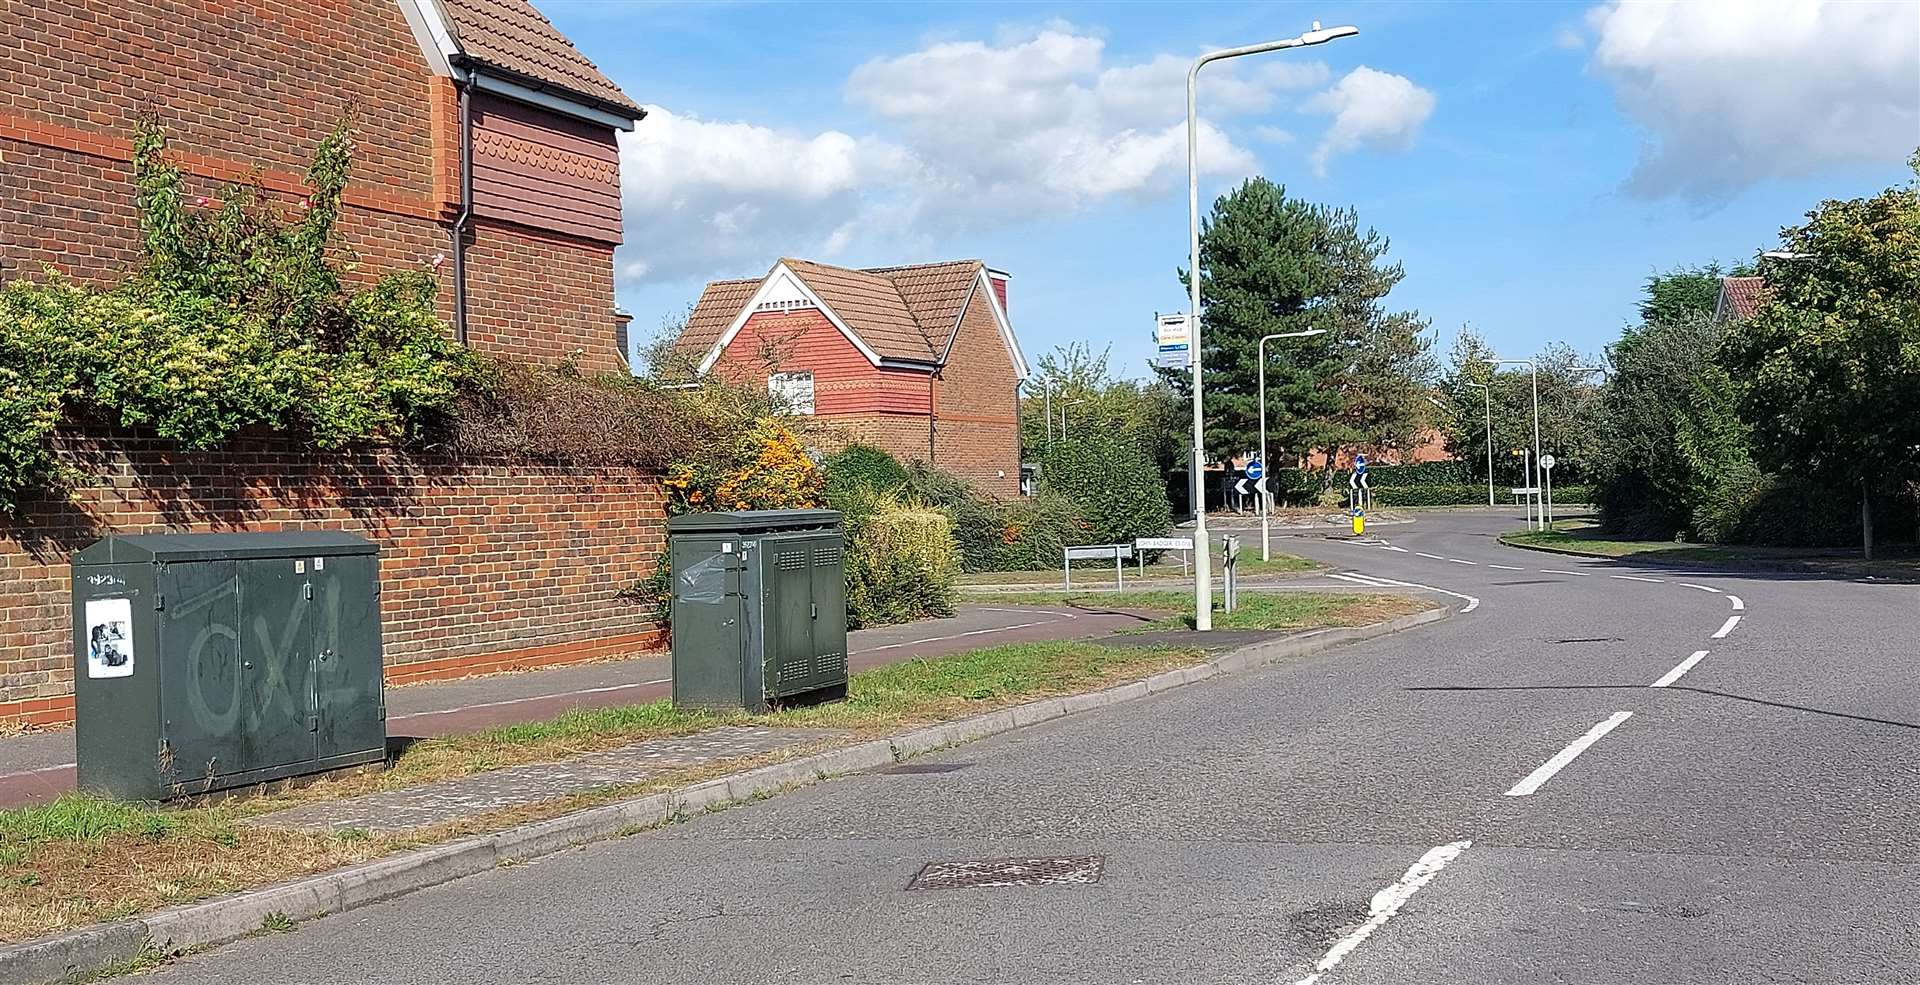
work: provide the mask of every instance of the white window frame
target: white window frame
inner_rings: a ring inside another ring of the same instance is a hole
[[[814,375],[812,371],[796,371],[770,374],[767,381],[770,395],[782,404],[787,413],[799,416],[813,416],[816,412],[816,396]]]

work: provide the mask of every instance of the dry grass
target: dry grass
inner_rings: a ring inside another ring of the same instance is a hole
[[[663,790],[924,724],[950,720],[1051,695],[1096,689],[1204,659],[1196,649],[1109,647],[1085,641],[1005,645],[936,659],[910,661],[854,675],[848,701],[752,718],[675,710],[667,702],[571,712],[552,720],[421,742],[404,752],[390,770],[330,777],[297,789],[219,803],[157,809],[73,795],[43,807],[0,812],[0,942],[28,940],[71,928],[362,862],[392,852],[563,814],[587,806]],[[245,819],[305,801],[346,797],[567,756],[739,722],[841,729],[850,736],[662,772],[646,781],[510,808],[407,834],[309,833],[260,828]]]

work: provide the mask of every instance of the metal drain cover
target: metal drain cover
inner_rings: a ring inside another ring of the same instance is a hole
[[[922,764],[903,764],[884,769],[879,772],[890,774],[934,774],[951,772],[966,768],[971,763],[924,763]]]
[[[1058,857],[1018,858],[933,862],[926,865],[908,884],[908,890],[926,890],[1051,885],[1091,885],[1099,882],[1104,870],[1104,855],[1083,855]]]

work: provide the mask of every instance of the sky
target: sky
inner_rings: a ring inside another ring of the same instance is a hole
[[[1299,35],[1313,23],[1358,26],[1356,38],[1209,65],[1199,82],[1201,206],[1251,176],[1265,176],[1304,200],[1357,208],[1361,221],[1386,236],[1406,275],[1387,303],[1429,317],[1439,353],[1468,324],[1504,354],[1527,355],[1556,340],[1597,353],[1630,321],[1645,278],[1675,265],[1748,260],[1823,199],[1868,195],[1911,178],[1904,161],[1920,142],[1920,2],[1794,0],[1605,3],[666,3],[536,0],[537,5],[650,115],[621,140],[625,243],[616,254],[617,294],[641,341],[686,311],[708,279],[763,275],[781,255],[861,267],[975,257],[1010,273],[1009,315],[1030,358],[1078,340],[1110,349],[1116,373],[1145,376],[1154,313],[1183,310],[1187,233],[1184,92],[1186,69],[1201,51]]]

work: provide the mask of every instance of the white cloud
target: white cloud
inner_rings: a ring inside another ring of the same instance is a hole
[[[1806,176],[1841,164],[1898,164],[1920,140],[1920,5],[1902,2],[1822,2],[1818,0],[1702,0],[1690,3],[1609,3],[1588,11],[1587,24],[1596,36],[1592,67],[1611,82],[1622,107],[1649,135],[1627,186],[1645,197],[1681,196],[1711,201],[1767,178]]]
[[[971,215],[1071,211],[1108,198],[1149,196],[1176,185],[1185,172],[1184,97],[1188,58],[1166,53],[1142,63],[1107,65],[1103,40],[1055,23],[1028,36],[991,44],[976,41],[942,42],[902,56],[873,59],[856,69],[846,85],[847,98],[889,124],[939,178],[949,201]],[[1326,77],[1325,65],[1313,62],[1247,73],[1220,71],[1202,78],[1203,108],[1216,119],[1267,110],[1279,92],[1315,84]],[[1245,174],[1255,166],[1253,155],[1204,119],[1199,130],[1202,170],[1216,174]]]
[[[1333,116],[1333,120],[1311,156],[1316,173],[1324,175],[1332,157],[1361,148],[1399,152],[1409,148],[1436,105],[1435,95],[1404,77],[1363,66],[1355,68],[1328,89],[1314,96],[1308,103],[1308,109]]]
[[[1577,31],[1569,27],[1562,27],[1556,33],[1554,41],[1555,46],[1564,50],[1583,50],[1586,46],[1586,39]]]
[[[647,116],[632,132],[620,134],[621,170],[627,245],[621,251],[619,274],[623,280],[665,280],[724,271],[742,274],[759,272],[780,253],[801,253],[829,259],[846,245],[848,223],[869,218],[883,227],[897,204],[885,192],[911,185],[920,167],[909,152],[883,141],[830,130],[809,136],[746,123],[710,122],[650,105]]]

